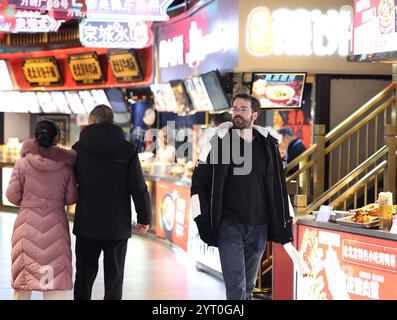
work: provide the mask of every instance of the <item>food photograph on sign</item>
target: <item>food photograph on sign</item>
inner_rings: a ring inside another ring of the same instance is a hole
[[[301,108],[303,95],[303,91],[306,77],[306,73],[253,73],[252,94],[258,98],[261,104],[261,108],[268,109],[292,109]]]

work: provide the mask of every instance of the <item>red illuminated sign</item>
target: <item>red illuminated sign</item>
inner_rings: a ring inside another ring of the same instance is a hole
[[[311,270],[309,277],[303,278],[298,276],[296,295],[298,299],[365,299],[380,300],[397,299],[397,291],[394,286],[397,279],[397,241],[387,240],[316,228],[300,225],[298,235],[298,247],[299,251]]]

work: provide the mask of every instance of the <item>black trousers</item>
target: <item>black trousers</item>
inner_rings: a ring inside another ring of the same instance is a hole
[[[126,255],[128,239],[93,239],[76,237],[76,245],[75,249],[76,255],[76,274],[74,286],[74,300],[91,300],[92,289],[98,270],[98,260],[102,250],[104,253],[104,275],[105,291],[104,300],[122,300],[122,291],[124,272],[125,259]]]

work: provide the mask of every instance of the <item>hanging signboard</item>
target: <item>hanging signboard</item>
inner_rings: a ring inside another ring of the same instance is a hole
[[[112,21],[98,20],[84,19],[79,25],[80,41],[83,46],[88,47],[122,48],[143,48],[151,45],[153,37],[152,32],[148,23],[144,21]]]
[[[67,11],[67,10],[72,8],[72,0],[8,0],[8,5],[12,5],[14,4],[17,9],[43,10],[54,10]]]
[[[105,79],[104,78],[99,62],[98,57],[94,51],[89,53],[68,55],[68,61],[69,67],[74,81],[78,84],[103,83]]]
[[[185,79],[195,73],[203,73],[217,69],[224,71],[232,70],[238,65],[239,27],[239,2],[236,0],[219,0],[207,3],[178,21],[156,25],[158,53],[159,81],[164,82],[175,79]]]
[[[16,33],[23,32],[27,33],[46,32],[56,32],[64,21],[65,20],[57,20],[52,17],[48,15],[43,15],[38,11],[20,10],[16,10],[15,15],[9,16],[4,13],[4,11],[0,11],[0,32],[11,32]]]
[[[396,22],[397,16],[396,12],[397,4],[394,0],[355,0],[354,15],[354,26],[353,33],[354,41],[353,50],[355,55],[395,51],[397,51],[397,26]]]
[[[111,20],[119,20],[134,19],[150,21],[163,21],[168,20],[168,16],[166,12],[167,8],[174,0],[142,0],[138,1],[124,0],[113,1],[115,0],[86,0],[87,10],[87,18],[101,18]]]
[[[44,57],[40,58],[30,58],[23,60],[22,65],[23,73],[27,82],[32,86],[37,86],[60,85],[62,81],[60,73],[56,59],[53,57]]]
[[[138,62],[137,56],[133,50],[115,50],[109,52],[108,59],[113,74],[117,82],[126,82],[141,81],[143,77],[140,66]]]

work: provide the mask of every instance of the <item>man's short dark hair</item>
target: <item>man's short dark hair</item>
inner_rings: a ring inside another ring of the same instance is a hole
[[[293,137],[294,135],[294,131],[290,128],[284,127],[280,129],[279,128],[278,133],[284,136],[287,135]]]
[[[91,117],[95,119],[97,123],[106,123],[113,124],[114,119],[114,115],[112,109],[108,106],[101,104],[102,105],[98,105],[90,112],[89,117]]]
[[[247,100],[251,102],[251,107],[253,112],[259,112],[260,110],[260,103],[258,99],[254,96],[250,95],[246,93],[239,93],[235,95],[232,100],[232,106],[234,102],[237,98]]]

